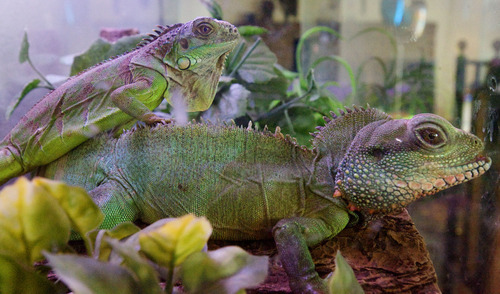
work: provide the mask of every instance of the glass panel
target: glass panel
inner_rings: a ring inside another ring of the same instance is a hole
[[[247,69],[247,80],[242,75],[238,86],[226,94],[234,100],[215,101],[214,111],[192,116],[213,118],[221,111],[228,111],[222,117],[246,125],[250,119],[261,127],[268,124],[271,129],[278,125],[305,145],[310,147],[310,135],[328,112],[343,105],[370,105],[386,112],[395,118],[410,117],[418,113],[431,112],[443,116],[456,126],[475,134],[485,143],[487,155],[493,159],[492,169],[480,178],[416,202],[409,207],[410,215],[424,238],[438,276],[439,286],[444,293],[494,293],[500,288],[499,182],[500,160],[499,124],[500,114],[500,37],[498,23],[500,8],[500,0],[444,0],[436,1],[414,0],[303,0],[243,1],[219,0],[225,20],[238,25],[253,25],[265,27],[269,33],[261,35],[262,43],[249,38],[245,51],[255,44],[257,53],[248,58],[268,58],[261,64],[269,75],[254,75]],[[23,0],[19,1],[1,1],[0,12],[3,28],[0,32],[0,113],[5,113],[26,84],[39,76],[28,63],[19,64],[18,55],[25,30],[28,34],[30,59],[38,71],[56,86],[68,77],[74,55],[86,50],[101,35],[148,33],[158,24],[185,22],[209,13],[204,3],[211,1],[139,0],[88,1],[66,0],[41,1]],[[0,114],[0,137],[4,136],[33,105],[50,90],[40,86],[28,94],[8,120]],[[221,103],[230,103],[233,112],[221,107]],[[250,83],[253,78],[263,78],[265,83]],[[311,33],[302,43],[300,39],[306,32]],[[48,86],[43,80],[39,85]]]

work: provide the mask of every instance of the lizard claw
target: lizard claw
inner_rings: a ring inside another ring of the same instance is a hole
[[[172,122],[173,122],[173,120],[169,118],[162,117],[156,114],[152,113],[146,117],[143,121],[144,122],[149,125],[154,125],[159,124],[166,125]]]
[[[174,119],[165,119],[161,121],[160,124],[165,125],[172,124],[174,123]]]

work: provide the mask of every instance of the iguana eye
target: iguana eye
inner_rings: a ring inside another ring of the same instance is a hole
[[[197,26],[197,28],[198,32],[202,35],[207,36],[212,33],[213,29],[211,25],[207,23],[202,23]]]
[[[446,143],[447,138],[445,134],[441,130],[434,127],[426,126],[428,127],[423,127],[416,130],[416,134],[419,139],[426,145],[430,146],[431,147],[439,147]]]

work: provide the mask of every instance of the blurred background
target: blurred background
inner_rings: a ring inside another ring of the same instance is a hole
[[[252,119],[261,125],[284,125],[283,130],[296,136],[302,144],[308,144],[309,132],[313,132],[324,114],[336,107],[354,104],[377,107],[396,117],[406,117],[423,112],[433,112],[447,118],[457,126],[474,133],[485,141],[488,155],[493,159],[493,169],[480,179],[439,194],[437,199],[424,199],[410,206],[410,213],[426,241],[438,275],[440,287],[444,293],[494,293],[500,290],[500,241],[498,212],[500,147],[498,142],[500,59],[500,0],[445,0],[435,1],[413,0],[259,0],[241,1],[217,0],[224,19],[236,25],[254,25],[266,28],[268,33],[246,38],[247,49],[254,43],[257,49],[253,52],[254,64],[261,66],[267,62],[269,78],[263,80],[241,70],[236,73],[237,82],[221,85],[221,97],[216,98],[214,109],[196,116],[231,118],[242,124]],[[0,17],[3,27],[0,32],[0,137],[4,136],[25,112],[49,90],[43,87],[36,88],[28,94],[8,120],[4,114],[17,98],[24,86],[39,76],[28,63],[20,63],[18,58],[24,33],[28,34],[30,62],[54,85],[68,77],[74,56],[86,51],[103,33],[130,29],[129,33],[150,33],[156,25],[191,21],[194,17],[210,15],[212,1],[186,0],[55,0],[49,1],[19,0],[0,2]]]

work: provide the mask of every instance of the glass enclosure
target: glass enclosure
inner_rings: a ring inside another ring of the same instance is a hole
[[[310,132],[314,132],[316,126],[324,123],[322,117],[331,110],[353,104],[378,108],[397,118],[428,112],[439,114],[458,127],[475,134],[484,141],[487,155],[493,159],[492,168],[483,177],[411,204],[408,210],[425,241],[438,276],[439,286],[444,293],[495,293],[500,287],[500,230],[499,195],[500,147],[499,138],[500,100],[500,0],[465,1],[461,0],[261,0],[241,1],[217,0],[222,9],[223,19],[238,26],[251,25],[265,27],[268,31],[246,46],[256,45],[255,64],[268,74],[254,75],[250,70],[242,77],[244,88],[230,86],[231,94],[215,101],[215,110],[193,116],[209,118],[217,117],[246,125],[250,119],[260,126],[281,126],[282,132],[297,137],[299,143],[309,146]],[[27,62],[20,64],[18,58],[24,33],[28,35],[30,63],[51,83],[56,85],[68,77],[74,56],[86,51],[100,35],[107,38],[115,32],[122,34],[149,33],[159,24],[171,24],[190,21],[196,17],[210,15],[206,5],[210,1],[186,0],[59,0],[47,1],[22,0],[1,2],[0,11],[2,22],[0,56],[0,137],[4,136],[17,122],[48,90],[43,81],[27,95],[8,119],[3,114],[7,112],[25,85],[39,76]],[[286,74],[299,78],[288,84]],[[222,107],[223,103],[230,103],[231,109]],[[279,74],[272,68],[275,64],[280,69]]]

